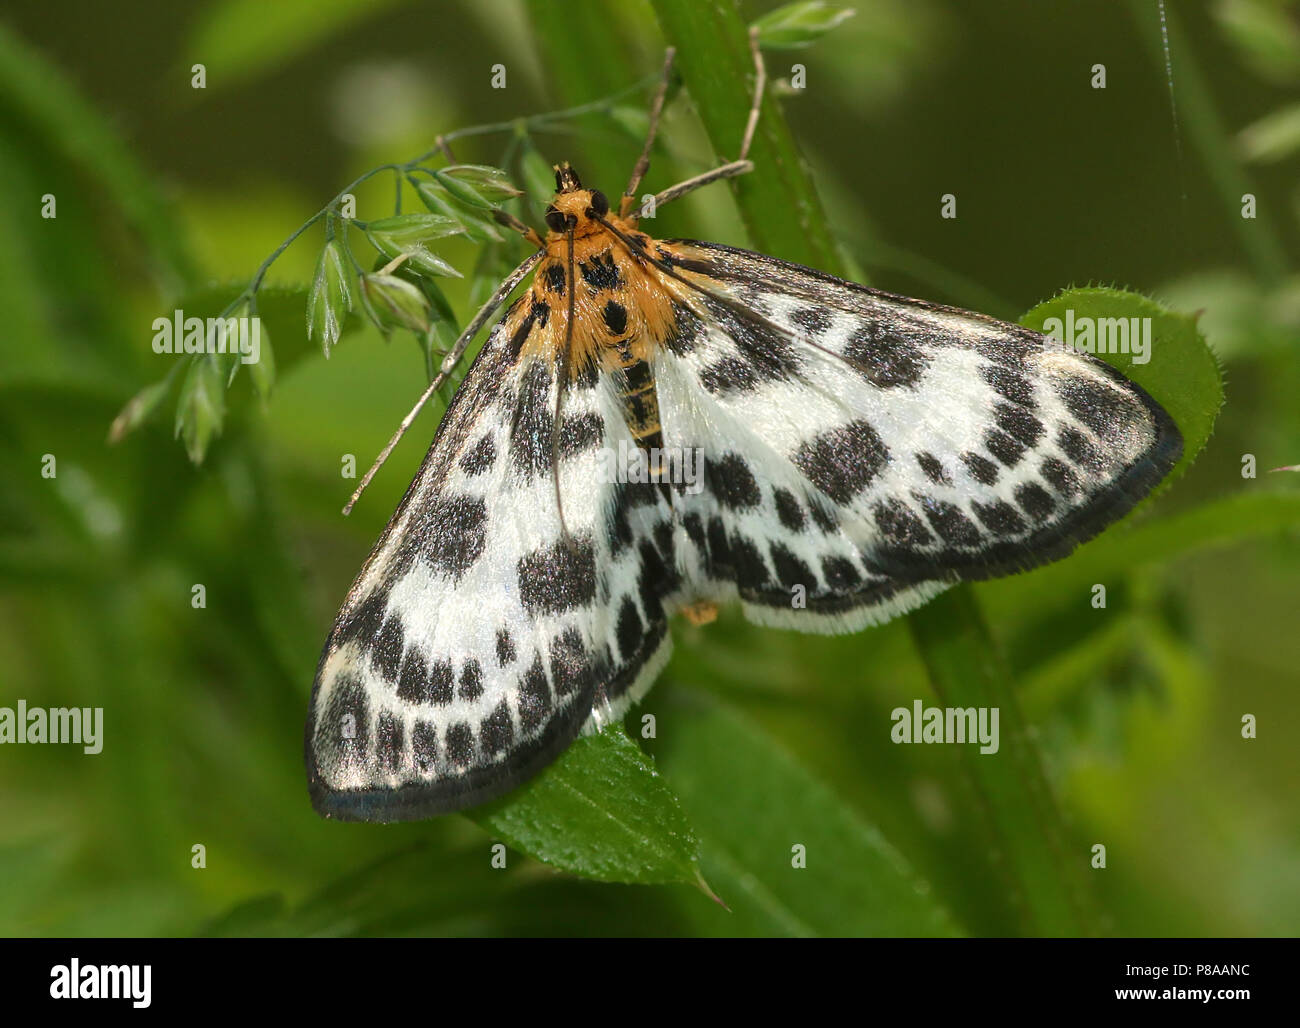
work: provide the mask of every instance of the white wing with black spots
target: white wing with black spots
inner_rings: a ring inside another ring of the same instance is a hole
[[[891,618],[957,581],[1007,574],[1059,558],[1129,510],[1166,474],[1181,454],[1182,439],[1174,423],[1149,395],[1104,363],[1022,327],[868,289],[754,253],[699,242],[662,243],[682,279],[665,279],[679,299],[680,332],[660,353],[654,365],[665,446],[702,448],[707,488],[697,496],[681,494],[678,514],[692,542],[684,567],[703,569],[698,592],[721,599],[738,596],[754,621],[815,631],[841,632]]]
[[[673,575],[656,547],[667,538],[670,506],[658,488],[609,482],[599,452],[630,438],[612,376],[590,376],[565,391],[558,480],[568,538],[561,531],[551,467],[555,364],[540,357],[518,356],[534,318],[516,307],[491,335],[453,399],[416,479],[353,585],[324,648],[313,691],[306,744],[312,802],[324,816],[373,821],[412,820],[481,803],[529,778],[557,756],[584,727],[606,722],[647,686],[667,658],[669,639],[662,600],[674,589]]]

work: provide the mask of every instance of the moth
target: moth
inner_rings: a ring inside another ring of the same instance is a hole
[[[1060,558],[1128,511],[1163,478],[1182,454],[1181,433],[1152,397],[1103,362],[1027,329],[951,307],[895,296],[768,256],[705,242],[656,239],[643,230],[635,202],[664,100],[670,51],[645,147],[616,212],[567,165],[558,167],[545,238],[503,214],[538,247],[473,320],[442,365],[445,376],[493,312],[530,273],[534,280],[491,332],[451,401],[418,473],[350,590],[324,647],[311,698],[305,753],[313,805],[324,817],[381,822],[424,818],[493,800],[538,773],[580,734],[615,722],[644,695],[668,659],[675,612],[706,621],[718,604],[735,603],[758,625],[820,633],[852,632],[908,612],[957,582],[1010,574]],[[763,66],[754,46],[757,82],[740,158],[656,195],[656,207],[708,182],[744,173],[763,88]]]

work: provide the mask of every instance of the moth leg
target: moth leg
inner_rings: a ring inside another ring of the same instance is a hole
[[[687,621],[696,626],[702,626],[713,622],[717,619],[719,609],[716,603],[705,601],[700,601],[682,607],[680,612]]]
[[[635,193],[649,167],[650,153],[657,134],[658,126],[671,78],[672,67],[675,55],[675,48],[669,47],[666,52],[660,83],[651,106],[648,132],[642,152],[635,165],[627,187],[620,202],[619,216],[624,219],[630,214],[635,201]]]
[[[504,227],[519,233],[532,245],[540,249],[544,249],[545,243],[535,229],[527,225],[511,214],[497,207],[493,212],[494,220]]]
[[[747,156],[751,146],[756,129],[766,83],[766,70],[760,53],[757,28],[751,28],[749,35],[750,49],[755,68],[755,87],[738,158],[732,161],[663,190],[654,197],[655,208],[679,198],[701,187],[720,180],[732,178],[752,171],[754,166]],[[630,196],[624,196],[624,206],[630,209]],[[629,185],[629,192],[635,187]]]

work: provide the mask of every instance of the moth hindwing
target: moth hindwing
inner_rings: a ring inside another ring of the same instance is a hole
[[[562,182],[547,219],[552,228],[530,287],[493,330],[450,405],[418,474],[347,596],[320,658],[306,733],[312,801],[325,816],[376,821],[419,818],[468,807],[500,795],[539,772],[579,733],[614,721],[645,692],[668,657],[672,613],[736,601],[756,623],[823,633],[852,631],[908,611],[955,582],[1007,574],[1059,558],[1133,507],[1168,472],[1181,454],[1181,435],[1160,405],[1106,364],[1019,326],[866,288],[759,254],[699,242],[654,240],[571,177]]]

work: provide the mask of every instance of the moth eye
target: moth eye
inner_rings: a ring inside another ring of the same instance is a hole
[[[558,210],[553,205],[548,207],[545,213],[545,221],[547,225],[552,231],[561,232],[565,230],[566,224],[566,219],[564,214]]]
[[[593,190],[591,196],[591,209],[596,217],[602,217],[609,212],[609,202],[605,195],[599,190]]]

